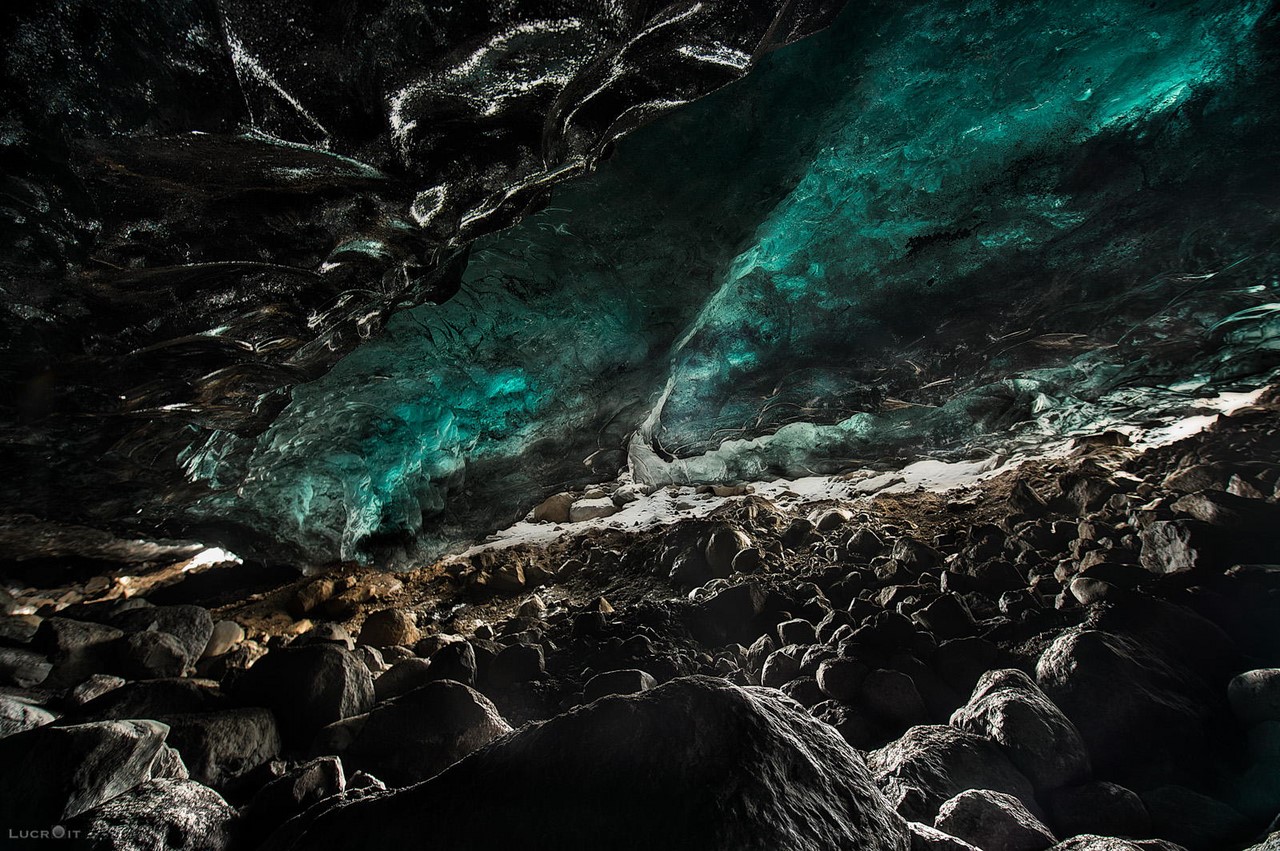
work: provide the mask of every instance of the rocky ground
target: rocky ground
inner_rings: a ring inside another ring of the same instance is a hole
[[[237,565],[175,566],[134,576],[64,571],[53,584],[14,583],[0,627],[0,844],[42,843],[52,836],[97,848],[302,849],[394,848],[980,849],[990,851],[1280,848],[1280,610],[1280,394],[1270,393],[1193,437],[1140,454],[1113,432],[1082,440],[1068,457],[1030,464],[969,489],[806,505],[735,490],[708,515],[654,528],[567,533],[547,544],[492,548],[399,575],[353,566],[303,579]],[[583,520],[583,506],[606,513],[631,492],[565,496],[539,507],[545,521]]]

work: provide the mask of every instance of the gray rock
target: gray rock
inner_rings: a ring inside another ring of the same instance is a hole
[[[1030,780],[1039,793],[1081,782],[1089,777],[1091,768],[1085,745],[1077,729],[1026,674],[1016,668],[988,672],[981,677],[969,701],[950,716],[952,725],[989,739],[998,744],[1015,767]]]
[[[752,547],[752,540],[740,530],[729,527],[723,527],[714,531],[709,538],[704,551],[705,559],[713,577],[728,577],[732,572],[734,559],[739,553]]]
[[[869,666],[860,660],[838,657],[824,660],[818,667],[816,678],[818,685],[826,696],[847,703],[852,703],[857,697],[865,680],[870,672]]]
[[[55,715],[43,708],[8,695],[0,695],[0,738],[2,738],[51,723],[55,720]]]
[[[800,662],[802,654],[807,648],[802,645],[793,645],[777,650],[769,654],[761,670],[761,682],[765,687],[780,688],[800,675]]]
[[[932,822],[943,803],[961,792],[971,789],[986,789],[1008,793],[1020,799],[1034,814],[1039,815],[1031,782],[1008,761],[998,746],[988,740],[949,726],[930,725],[912,727],[900,739],[870,753],[867,762],[878,784],[902,816],[915,821]]]
[[[655,688],[657,683],[654,677],[643,670],[635,669],[624,669],[598,674],[586,683],[583,692],[583,700],[590,702],[605,696],[635,694]]]
[[[1167,785],[1141,793],[1141,797],[1151,817],[1152,827],[1155,834],[1191,848],[1226,847],[1247,838],[1251,831],[1249,820],[1239,812],[1223,802],[1181,786]]]
[[[305,744],[321,729],[331,723],[367,712],[373,704],[374,694],[372,679],[368,671],[351,652],[331,644],[317,644],[298,648],[290,647],[275,650],[260,659],[236,681],[235,691],[244,704],[269,708],[276,715],[285,744]]]
[[[430,672],[431,662],[425,659],[409,658],[396,663],[373,681],[375,701],[379,703],[406,693],[431,681],[432,677]]]
[[[1187,851],[1183,847],[1164,840],[1131,840],[1091,834],[1083,834],[1065,840],[1053,846],[1049,851]]]
[[[192,659],[181,641],[175,636],[168,633],[155,631],[145,631],[128,635],[116,642],[115,647],[116,664],[114,669],[125,678],[137,680],[180,677],[186,670]]]
[[[0,647],[0,683],[10,684],[19,688],[30,688],[44,683],[48,679],[54,664],[43,654],[35,651],[20,648]]]
[[[413,646],[421,636],[415,617],[410,613],[399,609],[391,608],[371,613],[363,623],[357,643],[378,647],[401,646]]]
[[[320,801],[343,792],[347,786],[342,761],[336,756],[324,756],[297,766],[263,786],[254,796],[244,811],[243,834],[249,837],[264,837],[281,824]]]
[[[135,720],[94,723],[63,727],[43,726],[0,739],[0,824],[45,826],[61,823],[153,778],[153,765],[164,750],[168,727],[160,722]]]
[[[536,846],[563,849],[609,848],[613,851],[695,848],[705,851],[827,851],[841,847],[863,851],[908,851],[910,833],[873,785],[860,756],[834,732],[770,689],[738,687],[706,677],[677,679],[637,696],[606,698],[519,731],[467,757],[429,781],[385,795],[345,802],[308,814],[304,821],[279,832],[267,848],[330,851],[339,849],[412,847],[422,841],[423,825],[431,825],[431,843],[436,847],[513,848]],[[512,818],[513,797],[493,793],[496,788],[518,790],[519,817]],[[698,724],[672,723],[672,719],[700,719]]]
[[[118,613],[111,618],[111,624],[127,633],[154,632],[167,633],[174,636],[182,645],[187,659],[193,662],[200,658],[208,644],[213,632],[213,621],[208,611],[202,607],[191,605],[151,606],[132,609]]]
[[[1250,724],[1272,721],[1280,721],[1280,668],[1267,668],[1248,671],[1238,675],[1231,680],[1228,687],[1228,698],[1233,712],[1243,721]]]
[[[545,673],[545,656],[541,645],[515,644],[502,649],[489,665],[488,676],[488,684],[494,687],[503,688],[537,679]]]
[[[300,647],[318,644],[329,644],[337,646],[349,651],[354,650],[355,646],[355,641],[345,627],[340,624],[329,622],[325,622],[316,624],[292,643],[290,647]]]
[[[970,789],[944,802],[933,825],[940,830],[964,840],[980,848],[1004,851],[1043,851],[1056,843],[1056,838],[1017,798],[1007,794],[986,789]]]
[[[75,687],[67,696],[67,701],[71,706],[80,707],[124,685],[126,680],[117,676],[102,674],[94,674]]]
[[[179,848],[185,851],[224,851],[231,846],[236,811],[213,790],[189,780],[156,779],[146,782],[84,813],[67,826],[67,830],[76,831],[87,846],[97,851],[168,851]]]
[[[477,682],[478,662],[474,648],[470,642],[464,640],[448,643],[431,655],[429,674],[431,680],[447,679],[473,686]]]
[[[373,774],[394,786],[413,784],[433,776],[472,751],[509,732],[511,728],[488,699],[468,686],[447,680],[429,683],[409,693],[379,705],[369,714],[342,756],[346,766]]]
[[[910,726],[926,723],[929,719],[929,712],[912,678],[907,674],[894,670],[875,670],[868,674],[864,680],[860,692],[860,703],[869,714],[894,729],[903,729]]]
[[[201,655],[202,659],[216,658],[229,652],[236,646],[246,639],[244,628],[234,621],[222,620],[214,624],[209,640]]]
[[[807,620],[796,618],[778,624],[777,630],[780,646],[797,645],[813,645],[817,640],[815,626]]]
[[[50,689],[72,688],[92,674],[112,669],[115,660],[113,643],[123,635],[122,631],[111,626],[57,617],[52,617],[42,622],[32,642],[33,648],[46,654],[52,664],[52,669],[41,684]]]
[[[983,851],[975,846],[963,840],[943,832],[931,826],[916,822],[908,822],[908,828],[911,833],[911,851]]]
[[[215,681],[195,679],[159,679],[126,683],[101,695],[86,703],[75,712],[75,718],[82,720],[122,720],[136,718],[157,718],[172,714],[211,711],[227,707],[230,701]]]
[[[207,713],[171,715],[159,719],[171,727],[167,743],[180,753],[192,779],[212,787],[223,788],[280,754],[281,745],[274,715],[266,709],[246,708]]]
[[[1150,816],[1138,795],[1125,787],[1110,782],[1092,781],[1079,785],[1062,788],[1049,793],[1044,799],[1052,825],[1060,835],[1094,834],[1125,837],[1139,837],[1149,835],[1151,827]]]

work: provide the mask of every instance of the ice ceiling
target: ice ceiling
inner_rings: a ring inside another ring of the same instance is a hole
[[[829,22],[831,9],[816,3],[755,16],[731,4],[629,7],[609,24],[560,23],[566,38],[590,31],[600,45],[574,57],[516,25],[505,32],[500,61],[458,62],[386,97],[390,142],[428,181],[389,177],[374,135],[346,149],[311,137],[344,125],[346,140],[359,139],[358,103],[335,107],[297,66],[335,61],[313,53],[285,58],[297,86],[261,64],[262,47],[227,39],[248,113],[224,117],[224,135],[128,138],[94,161],[120,180],[139,173],[205,181],[201,196],[157,224],[135,211],[117,216],[108,263],[122,271],[83,300],[76,344],[96,368],[85,327],[140,308],[160,287],[192,328],[232,313],[241,350],[247,327],[265,327],[264,356],[215,366],[231,388],[218,397],[200,369],[202,406],[170,389],[124,413],[147,419],[147,434],[113,433],[112,450],[163,440],[149,464],[181,478],[119,474],[104,501],[121,509],[42,510],[63,521],[119,523],[125,515],[291,561],[419,558],[510,521],[547,493],[629,469],[647,483],[750,480],[994,451],[1013,437],[1068,431],[1111,416],[1149,417],[1280,364],[1280,170],[1276,165],[1279,13],[1274,2],[1072,2],[853,3],[825,31],[764,54]],[[34,455],[51,450],[70,466],[49,481],[81,483],[84,459],[102,448],[76,429],[18,411],[25,469],[63,469]],[[235,277],[182,257],[134,263],[129,250],[203,228],[241,235]],[[10,297],[10,347],[66,330],[47,300],[19,316]],[[212,325],[161,358],[160,374],[228,340]],[[498,132],[482,132],[485,109],[549,89]],[[130,329],[135,341],[96,342],[118,359],[153,352],[154,338]],[[306,216],[244,175],[248,170],[308,200]],[[209,173],[187,175],[193,144]],[[136,364],[122,396],[135,403]],[[252,183],[251,203],[227,203]]]

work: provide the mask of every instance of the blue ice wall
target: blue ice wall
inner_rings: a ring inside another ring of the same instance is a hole
[[[473,245],[461,294],[445,304],[408,310],[319,381],[295,389],[291,404],[242,465],[223,461],[236,438],[224,434],[186,460],[193,477],[224,489],[198,509],[290,543],[306,560],[425,555],[511,520],[549,491],[616,472],[629,442],[637,473],[659,481],[793,475],[966,448],[983,435],[1015,429],[1058,399],[1088,398],[1125,385],[1161,387],[1209,370],[1226,379],[1270,367],[1268,357],[1226,360],[1211,329],[1223,316],[1269,300],[1276,283],[1276,174],[1263,157],[1278,126],[1270,95],[1276,80],[1267,3],[1092,1],[857,5],[829,31],[771,56],[746,79],[628,138],[599,173],[559,190],[546,210]]]

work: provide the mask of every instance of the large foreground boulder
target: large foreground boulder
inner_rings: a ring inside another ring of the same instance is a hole
[[[169,727],[156,721],[113,721],[64,727],[44,726],[0,739],[0,824],[17,828],[45,828],[82,813],[162,773],[160,766],[172,755],[165,743]]]
[[[222,851],[230,845],[236,811],[213,790],[189,780],[158,779],[149,781],[81,815],[67,829],[94,851],[168,851],[179,848],[189,851]]]
[[[911,844],[907,828],[875,787],[861,757],[830,728],[811,718],[796,704],[772,690],[738,687],[712,678],[694,677],[675,680],[639,695],[605,698],[511,735],[475,753],[425,783],[355,801],[344,801],[285,826],[266,847],[313,851],[430,846],[434,849],[515,848],[535,850],[698,848],[702,851],[826,851],[835,847],[871,851],[907,851]]]

